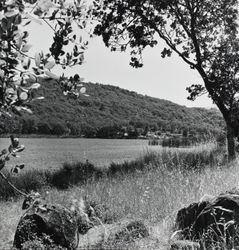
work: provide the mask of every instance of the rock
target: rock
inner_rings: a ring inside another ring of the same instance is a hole
[[[82,237],[82,239],[79,244],[79,249],[128,249],[124,247],[124,246],[144,238],[149,236],[149,232],[147,227],[145,226],[143,222],[137,220],[135,221],[125,221],[127,220],[112,224],[107,224],[99,226],[93,227],[95,228],[90,229],[88,233]]]
[[[108,232],[112,232],[112,229],[113,231],[115,227],[114,224],[104,224],[106,225],[102,225],[96,226],[88,231],[88,233],[82,236],[80,241],[78,247],[79,250],[88,249],[101,249],[99,246],[103,245],[107,240],[107,238]]]
[[[199,243],[194,242],[186,240],[180,240],[173,242],[171,245],[171,246],[170,250],[200,250],[200,246]]]
[[[86,223],[87,220],[83,217],[72,211],[60,205],[46,205],[42,206],[40,205],[34,206],[34,205],[28,209],[21,218],[18,224],[15,235],[14,240],[14,246],[18,249],[22,249],[24,244],[25,243],[30,241],[39,240],[44,244],[48,246],[52,244],[61,247],[71,250],[76,250],[78,245],[79,239],[79,232],[82,234],[86,233],[92,226]]]
[[[181,231],[182,238],[185,239],[191,239],[192,230],[196,220],[197,220],[198,217],[202,212],[210,203],[207,201],[202,201],[204,202],[194,203],[190,204],[189,206],[178,211],[176,218],[176,225],[175,229]],[[192,235],[192,239],[194,236],[195,235]]]
[[[148,229],[146,227],[143,222],[139,221],[133,221],[125,225],[121,228],[119,228],[119,232],[116,232],[114,238],[115,236],[115,240],[120,241],[129,241],[142,238],[148,237],[149,235]]]
[[[177,215],[176,222],[175,230],[180,231],[180,240],[185,240],[201,242],[203,244],[208,247],[213,247],[216,245],[223,243],[230,249],[231,244],[236,244],[236,246],[239,246],[239,241],[238,237],[239,229],[239,194],[238,190],[235,190],[218,195],[218,196],[208,200],[192,204],[187,207],[180,210]]]
[[[110,242],[126,242],[133,241],[139,239],[144,238],[149,236],[149,232],[147,228],[142,221],[141,221],[135,220],[137,221],[130,221],[132,222],[126,221],[125,221],[118,223],[112,228],[111,229],[106,240],[107,244]]]

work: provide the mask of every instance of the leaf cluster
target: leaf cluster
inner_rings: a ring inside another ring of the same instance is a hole
[[[14,157],[18,157],[17,153],[21,152],[25,149],[24,145],[20,145],[19,143],[19,139],[11,135],[10,138],[10,144],[8,148],[9,149],[3,149],[0,154],[0,171],[5,167],[6,163],[7,162],[9,161],[11,156]],[[19,164],[21,165],[16,165],[16,166],[12,168],[11,172],[13,173],[17,173],[24,168],[24,164]]]
[[[64,0],[60,1],[46,0],[2,0],[0,7],[0,115],[4,113],[9,115],[13,112],[20,114],[20,111],[26,111],[30,113],[29,103],[36,100],[42,100],[44,96],[38,96],[36,91],[40,86],[38,78],[42,76],[46,76],[58,80],[60,85],[62,81],[66,81],[65,77],[60,77],[51,72],[57,63],[64,69],[69,66],[73,66],[77,64],[82,64],[84,59],[84,52],[88,45],[88,41],[83,41],[82,36],[77,35],[73,30],[73,23],[76,23],[78,29],[86,29],[87,23],[90,17],[91,11],[80,1],[75,1],[70,5]],[[29,34],[27,27],[33,22],[41,25],[45,22],[53,32],[53,43],[49,49],[49,53],[45,54],[42,52],[36,53],[34,57],[30,56],[29,52],[32,46],[28,41]],[[65,53],[65,48],[72,42],[72,52]],[[68,89],[68,93],[72,93]]]

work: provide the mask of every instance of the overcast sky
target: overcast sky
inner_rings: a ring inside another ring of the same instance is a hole
[[[166,99],[185,106],[209,107],[213,106],[211,100],[206,96],[202,96],[193,102],[187,100],[187,94],[186,87],[195,84],[201,83],[201,79],[195,70],[192,70],[175,55],[169,58],[162,59],[160,55],[160,46],[153,48],[149,48],[144,51],[144,67],[139,69],[132,68],[129,64],[130,60],[130,57],[128,53],[112,52],[107,48],[104,45],[101,38],[97,37],[89,41],[90,42],[89,47],[85,54],[85,62],[82,66],[77,66],[65,72],[68,75],[77,73],[87,81],[113,85],[130,90],[134,91],[138,93],[163,99]],[[31,50],[33,54],[40,49],[46,52],[49,47],[52,38],[50,29],[44,25],[34,24],[31,27],[29,40],[34,46]]]

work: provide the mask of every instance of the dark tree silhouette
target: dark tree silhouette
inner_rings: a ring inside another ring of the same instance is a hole
[[[228,154],[230,159],[235,158],[235,144],[234,139],[239,133],[239,104],[238,100],[239,82],[239,50],[238,27],[238,0],[232,0],[160,0],[105,0],[101,1],[97,0],[95,3],[95,10],[94,14],[98,17],[99,22],[95,29],[95,34],[101,35],[106,46],[111,48],[112,51],[118,50],[125,51],[127,47],[131,47],[131,60],[130,64],[134,67],[139,67],[143,66],[142,55],[144,49],[149,46],[154,47],[160,39],[164,41],[165,46],[162,50],[162,57],[170,56],[172,52],[176,53],[181,59],[193,69],[198,71],[202,79],[204,84],[194,84],[187,88],[189,95],[188,99],[193,100],[206,92],[220,110],[226,123],[227,129]]]

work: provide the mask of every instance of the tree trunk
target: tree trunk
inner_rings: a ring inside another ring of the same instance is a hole
[[[227,141],[228,157],[229,162],[230,160],[234,160],[236,157],[235,148],[234,133],[233,129],[231,125],[227,123]]]

